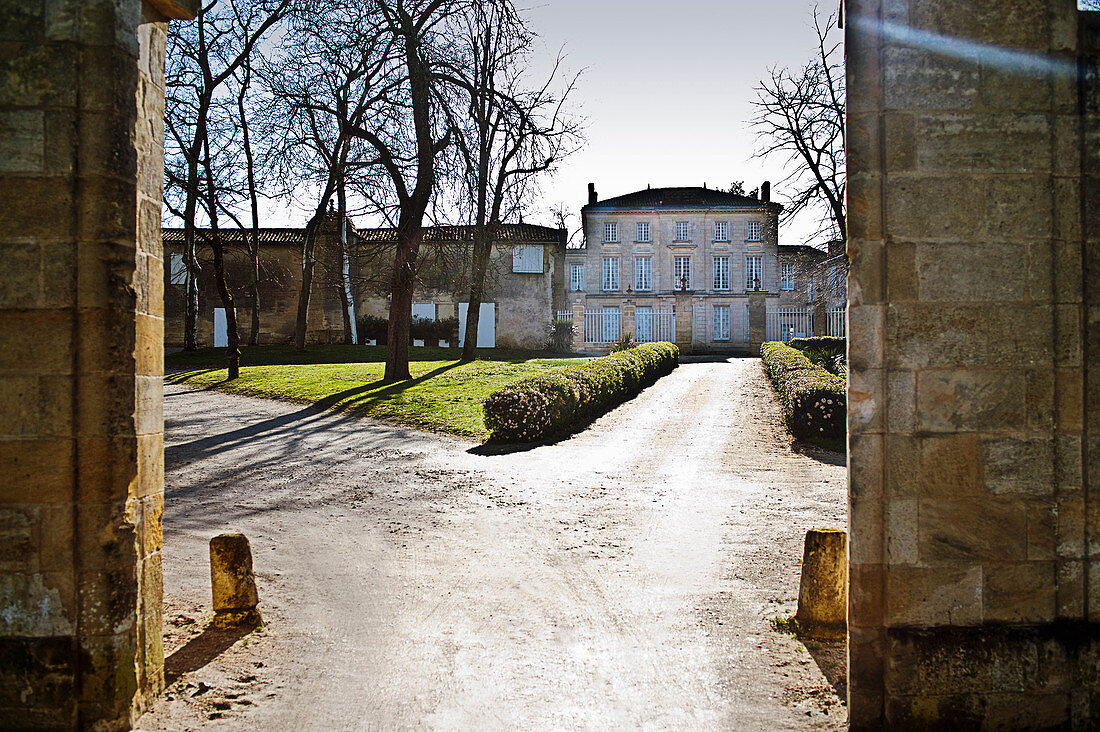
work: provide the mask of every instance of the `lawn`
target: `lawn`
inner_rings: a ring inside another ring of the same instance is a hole
[[[225,349],[209,349],[171,354],[166,357],[167,379],[171,382],[247,395],[307,404],[385,420],[426,430],[444,432],[481,440],[488,438],[483,419],[482,402],[489,394],[521,378],[576,361],[568,358],[547,358],[543,352],[496,349],[480,351],[478,360],[464,365],[457,361],[458,349],[410,348],[410,370],[414,379],[401,382],[383,382],[385,347],[364,346],[317,346],[296,354],[289,346],[243,347],[241,378],[226,383]]]

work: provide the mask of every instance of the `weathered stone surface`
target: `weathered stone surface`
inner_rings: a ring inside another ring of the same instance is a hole
[[[813,529],[806,533],[797,611],[795,618],[800,633],[813,638],[843,638],[846,632],[847,598],[847,585],[848,581],[846,532],[836,529]]]
[[[210,540],[210,562],[213,602],[215,613],[215,623],[224,627],[236,625],[254,625],[260,621],[257,611],[258,597],[253,571],[251,550],[247,537],[240,533],[223,533]]]

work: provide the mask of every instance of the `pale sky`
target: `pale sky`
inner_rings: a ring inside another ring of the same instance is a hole
[[[526,222],[552,224],[549,210],[560,201],[576,215],[586,202],[588,182],[594,182],[601,200],[647,187],[694,186],[726,187],[741,179],[749,191],[765,180],[773,181],[773,200],[784,201],[782,161],[753,159],[758,142],[751,125],[753,88],[772,65],[799,67],[815,53],[816,40],[812,26],[813,0],[519,0],[542,47],[543,75],[536,68],[534,78],[543,79],[559,49],[564,47],[566,72],[584,71],[574,95],[575,108],[587,119],[585,148],[563,162],[554,178],[542,181],[543,200],[531,207]],[[306,210],[275,203],[265,217],[267,225],[303,226]],[[780,227],[780,243],[799,244],[814,231],[814,217]],[[820,0],[821,15],[834,12],[839,0]],[[579,215],[570,224],[579,227]]]
[[[692,186],[728,187],[732,181],[743,180],[748,191],[764,180],[773,180],[773,200],[783,201],[781,162],[753,159],[758,140],[751,126],[753,88],[771,66],[802,66],[817,49],[812,23],[813,0],[560,0],[528,0],[530,21],[551,59],[564,43],[567,67],[584,71],[575,97],[588,120],[586,148],[564,162],[554,180],[544,183],[546,206],[560,200],[576,213],[586,201],[587,182],[594,182],[600,198],[616,196],[647,187]],[[796,221],[780,230],[781,243],[801,243],[813,230],[813,221]],[[826,17],[840,3],[822,0],[819,13]]]

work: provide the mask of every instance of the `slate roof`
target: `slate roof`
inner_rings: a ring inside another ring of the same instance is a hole
[[[565,232],[549,227],[531,224],[502,224],[498,240],[514,243],[565,243]],[[462,242],[469,242],[472,238],[472,226],[434,226],[425,228],[423,241],[428,244]],[[260,228],[259,238],[260,244],[302,245],[306,228]],[[371,228],[354,231],[362,241],[378,243],[391,243],[395,241],[395,230],[391,228]],[[248,241],[249,231],[226,227],[220,231],[223,240],[229,243],[242,243]],[[184,233],[182,228],[163,228],[162,233],[164,243],[183,244]],[[197,240],[201,243],[203,234],[209,230],[199,228]]]
[[[782,209],[780,204],[772,202],[764,202],[759,199],[701,187],[673,187],[671,188],[650,188],[603,200],[584,206],[581,211],[609,210],[654,209],[660,208],[673,209],[716,208],[750,208],[757,209],[767,207]]]

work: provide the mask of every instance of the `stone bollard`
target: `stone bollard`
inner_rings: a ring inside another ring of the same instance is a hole
[[[238,532],[219,534],[210,540],[210,563],[215,625],[222,628],[256,626],[262,621],[257,610],[258,597],[253,570],[250,545],[246,536]]]
[[[846,532],[838,529],[812,529],[806,533],[797,611],[795,617],[799,633],[811,638],[828,639],[838,639],[846,637],[847,576]]]

